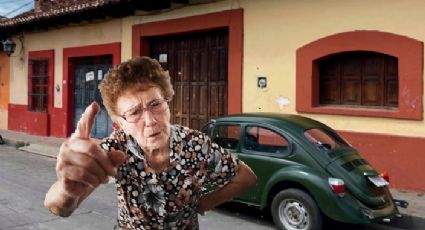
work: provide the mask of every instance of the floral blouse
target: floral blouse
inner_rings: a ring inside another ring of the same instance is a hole
[[[126,162],[119,169],[115,178],[117,187],[118,209],[118,226],[123,229],[199,229],[197,210],[199,199],[207,185],[222,187],[228,183],[235,174],[235,170],[240,161],[235,156],[211,141],[207,136],[200,132],[174,124],[171,128],[170,137],[170,165],[164,172],[156,173],[148,166],[142,150],[131,136],[126,136],[123,131],[116,131],[101,143],[102,148],[109,151],[113,149],[127,152]]]

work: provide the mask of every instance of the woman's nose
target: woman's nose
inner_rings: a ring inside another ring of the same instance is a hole
[[[143,114],[144,118],[145,126],[154,126],[156,124],[156,120],[154,115],[153,115],[151,111],[147,110],[142,112],[145,114]]]

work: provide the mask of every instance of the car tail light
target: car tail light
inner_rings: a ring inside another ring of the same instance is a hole
[[[390,180],[388,172],[384,171],[385,172],[381,172],[380,175],[381,177],[385,179],[389,184]]]
[[[346,189],[345,184],[343,180],[338,178],[330,178],[329,177],[328,182],[331,188],[338,196],[343,197],[345,195]]]

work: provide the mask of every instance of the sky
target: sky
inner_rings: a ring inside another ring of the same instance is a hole
[[[23,12],[33,9],[34,5],[34,0],[0,0],[0,15],[3,16],[10,18]]]

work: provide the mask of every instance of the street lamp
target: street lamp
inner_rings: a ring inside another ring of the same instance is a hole
[[[2,42],[4,52],[10,57],[10,55],[14,52],[16,47],[16,43],[12,40],[10,38],[6,39],[6,40]]]

